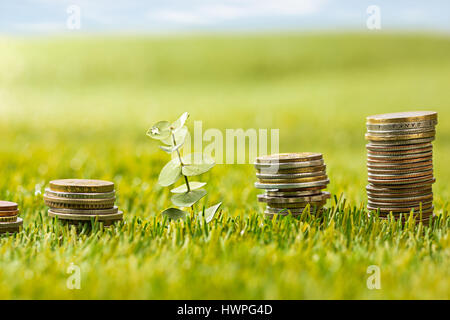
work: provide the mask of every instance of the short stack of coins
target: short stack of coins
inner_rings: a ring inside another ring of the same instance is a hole
[[[437,112],[420,111],[375,115],[367,118],[367,128],[366,139],[370,142],[366,145],[368,154],[367,162],[369,183],[366,188],[368,197],[368,209],[372,212],[379,212],[380,217],[385,219],[390,214],[397,218],[401,216],[406,220],[412,210],[416,219],[425,222],[429,221],[433,214],[433,198],[432,185],[435,181],[433,173],[433,151],[432,142],[435,138],[435,127],[437,123]]]
[[[0,234],[10,233],[14,233],[19,232],[23,224],[23,220],[19,217],[18,218],[19,213],[18,204],[13,202],[5,201],[0,201]]]
[[[265,213],[267,217],[272,217],[277,214],[284,215],[292,214],[294,216],[301,215],[308,205],[312,213],[320,213],[328,198],[330,198],[330,193],[322,191],[330,183],[326,173],[326,167],[321,153],[285,153],[258,157],[254,165],[257,171],[256,175],[258,180],[255,184],[256,188],[267,190],[264,194],[258,195],[258,201],[266,203],[267,205]]]
[[[64,179],[51,181],[49,187],[45,191],[44,198],[45,204],[49,207],[48,214],[51,217],[56,217],[71,224],[77,224],[83,222],[89,222],[93,219],[103,223],[107,227],[115,222],[123,219],[123,213],[114,204],[116,199],[115,192],[114,183],[106,181],[100,180],[72,179]]]

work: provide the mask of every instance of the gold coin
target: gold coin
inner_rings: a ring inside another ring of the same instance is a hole
[[[0,223],[9,222],[14,222],[16,221],[18,216],[16,215],[14,216],[1,216],[0,219]]]
[[[64,192],[83,193],[97,193],[114,192],[114,183],[106,181],[100,180],[78,179],[63,179],[61,180],[55,180],[50,182],[50,189],[54,191]]]
[[[429,111],[414,111],[412,112],[404,112],[381,114],[375,115],[367,117],[367,123],[370,124],[389,123],[412,122],[419,122],[428,120],[432,120],[437,121],[437,112]]]
[[[279,169],[274,173],[270,169],[256,169],[257,173],[270,173],[275,174],[275,173],[284,174],[304,173],[308,173],[324,171],[325,173],[326,167],[325,165],[319,165],[321,166],[309,167],[300,168],[284,169]]]
[[[262,156],[257,158],[256,161],[258,163],[275,163],[296,162],[303,162],[310,161],[321,160],[323,157],[321,153],[316,153],[304,152],[302,153],[285,153],[270,155]]]
[[[19,214],[19,210],[13,210],[11,211],[0,211],[0,217],[2,217],[17,216]]]
[[[310,177],[306,178],[288,179],[258,179],[259,183],[265,184],[269,184],[274,183],[272,184],[281,183],[305,183],[310,182],[323,181],[328,179],[327,175],[320,175],[322,176]]]
[[[394,135],[376,136],[372,134],[366,134],[365,136],[367,140],[374,141],[403,141],[415,139],[420,139],[424,138],[435,137],[436,133],[435,131],[431,131],[433,132],[421,133],[414,134],[398,135]]]
[[[6,201],[0,201],[0,211],[13,211],[18,209],[18,204],[14,202]]]
[[[19,232],[23,224],[23,220],[19,217],[13,222],[0,222],[0,232],[1,234],[8,233],[14,233]]]
[[[427,146],[429,147],[417,149],[403,150],[382,151],[378,151],[368,150],[368,154],[372,155],[387,156],[397,156],[401,155],[418,154],[433,151],[433,147],[431,146]]]

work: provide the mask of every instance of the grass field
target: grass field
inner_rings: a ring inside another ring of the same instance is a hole
[[[55,298],[124,299],[303,299],[330,298],[361,299],[403,298],[410,299],[450,299],[450,243],[448,211],[450,166],[450,37],[421,34],[287,34],[247,35],[136,37],[0,38],[0,199],[18,202],[25,222],[23,233],[0,238],[0,298],[33,299]],[[279,128],[281,152],[314,151],[323,152],[331,182],[328,190],[342,201],[330,201],[324,219],[307,215],[298,220],[288,218],[273,222],[265,221],[253,185],[256,179],[252,165],[218,165],[200,179],[207,182],[207,203],[223,202],[221,217],[207,226],[200,220],[164,224],[160,212],[170,205],[169,189],[156,186],[158,174],[168,158],[144,133],[155,121],[176,119],[185,110],[191,114],[190,123],[202,119],[204,128]],[[364,209],[366,176],[365,159],[365,117],[371,114],[420,109],[439,111],[435,155],[435,204],[438,222],[431,227],[389,223],[367,218]],[[60,225],[48,218],[41,194],[50,180],[70,177],[114,180],[118,193],[118,204],[126,213],[125,222],[114,229],[76,232]],[[72,262],[81,268],[81,290],[70,290],[66,288],[67,269]],[[369,265],[380,266],[382,290],[369,290],[366,285]]]

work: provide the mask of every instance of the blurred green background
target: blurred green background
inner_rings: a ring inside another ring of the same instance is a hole
[[[29,252],[34,244],[52,233],[38,231],[42,215],[45,227],[50,224],[41,194],[50,180],[61,178],[95,178],[115,181],[118,194],[118,205],[125,211],[127,222],[136,216],[148,222],[170,204],[168,188],[160,188],[156,184],[158,174],[168,157],[145,133],[152,124],[160,120],[174,120],[185,110],[191,114],[189,125],[195,120],[203,120],[203,131],[209,128],[280,129],[280,152],[323,152],[331,182],[328,190],[338,196],[342,194],[351,205],[359,207],[366,199],[365,134],[365,117],[377,113],[419,110],[438,110],[439,120],[434,151],[436,183],[434,187],[436,212],[441,214],[448,203],[450,170],[450,37],[443,35],[400,33],[361,34],[343,33],[286,33],[267,34],[160,36],[0,37],[0,198],[18,202],[26,225],[40,235],[35,239],[21,237],[29,247],[14,244],[13,240],[2,240],[5,259],[0,270],[0,282],[6,285],[8,277],[16,274],[17,261],[25,261],[28,254],[47,271],[54,260],[63,265],[70,260],[70,253],[48,254],[47,260]],[[208,182],[208,203],[223,201],[223,210],[232,217],[263,211],[256,198],[254,170],[251,165],[218,165],[201,179]],[[77,297],[142,297],[207,298],[204,290],[193,292],[167,288],[163,295],[107,290],[115,287],[112,282],[102,287],[100,283],[89,293],[80,293]],[[25,289],[27,282],[15,280],[11,290],[3,292],[3,297],[74,297],[68,293],[45,287],[44,280],[35,291]],[[448,294],[448,278],[438,285],[421,287],[423,295],[411,292],[412,284],[402,285],[398,292],[384,297],[433,297],[433,289],[438,298]],[[323,291],[281,292],[271,296],[268,287],[259,291],[241,290],[249,298],[300,298],[323,297]],[[449,241],[447,229],[442,229],[441,254],[437,264],[420,271],[423,276],[435,267],[440,275],[448,275]],[[373,297],[356,291],[342,292],[345,287],[335,283],[329,297]],[[218,287],[215,298],[241,297],[238,293]],[[131,254],[128,260],[105,267],[106,273],[127,263],[137,263]],[[297,285],[319,288],[307,278]],[[266,257],[276,253],[263,248]],[[168,256],[178,257],[176,251],[169,251]],[[414,273],[414,268],[408,267],[405,272]],[[392,279],[391,287],[399,285]],[[28,272],[25,266],[21,274]]]

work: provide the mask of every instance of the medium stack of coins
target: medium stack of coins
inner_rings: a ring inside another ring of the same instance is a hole
[[[367,130],[366,139],[370,142],[366,145],[368,152],[368,183],[367,190],[369,211],[378,211],[381,218],[386,218],[391,212],[396,218],[401,215],[405,220],[413,210],[416,220],[429,221],[433,214],[433,200],[432,185],[435,181],[433,174],[433,155],[432,142],[435,138],[435,127],[437,123],[437,112],[419,111],[421,112],[410,112],[386,114],[371,116],[367,118]]]
[[[330,193],[322,191],[329,183],[322,154],[318,153],[294,153],[290,154],[278,154],[258,157],[254,165],[257,171],[256,175],[259,181],[254,184],[256,188],[267,190],[264,194],[258,196],[258,201],[267,203],[267,205],[265,213],[267,217],[272,217],[277,214],[284,215],[292,214],[294,216],[302,214],[305,208],[309,205],[312,213],[320,213],[328,198],[330,198]]]
[[[18,215],[19,213],[18,204],[13,202],[5,201],[0,201],[0,234],[8,233],[12,233],[19,232],[22,225],[23,225],[23,221]]]
[[[45,204],[49,207],[48,213],[50,217],[56,217],[60,220],[64,220],[71,224],[77,224],[81,222],[89,222],[94,218],[101,222],[106,226],[112,225],[114,222],[122,220],[123,214],[115,205],[115,196],[114,183],[106,181],[98,180],[70,179],[64,179],[62,180],[55,180],[50,182],[50,188],[47,188],[44,195]]]

